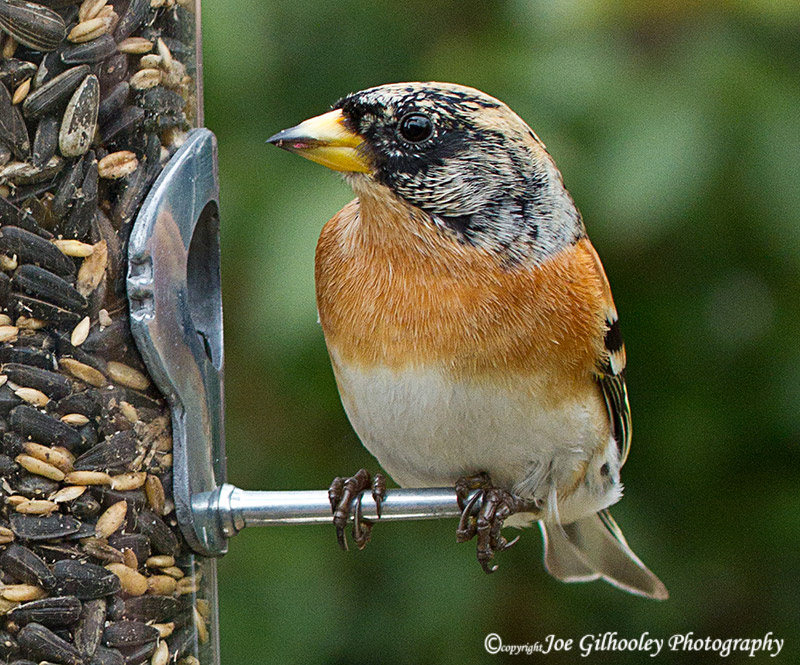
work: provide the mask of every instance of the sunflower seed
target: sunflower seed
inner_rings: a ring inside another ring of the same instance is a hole
[[[117,52],[117,45],[113,38],[108,34],[103,34],[102,36],[83,43],[76,44],[63,50],[61,54],[62,61],[66,64],[71,65],[85,63],[99,63]]]
[[[35,623],[30,623],[22,628],[17,636],[18,644],[41,660],[52,661],[66,665],[83,665],[83,660],[75,647],[41,624]]]
[[[73,515],[77,518],[83,520],[91,520],[99,514],[101,507],[98,501],[89,493],[84,493],[72,502],[70,507]],[[79,485],[77,486],[86,489],[87,485]],[[91,473],[89,472],[78,472],[81,473]]]
[[[87,239],[96,212],[98,191],[98,164],[92,151],[88,151],[85,162],[85,176],[81,186],[80,194],[76,199],[69,216],[63,226],[63,232],[65,236],[74,238]]]
[[[56,585],[56,578],[50,570],[44,560],[28,548],[13,542],[0,557],[0,569],[11,575],[15,578],[23,582],[36,585],[46,589],[54,589]]]
[[[122,551],[126,550],[130,550],[135,554],[137,561],[143,562],[149,558],[150,554],[150,543],[148,538],[142,534],[134,533],[118,533],[113,534],[109,539],[109,544]]]
[[[83,160],[79,159],[63,174],[53,200],[52,205],[53,214],[59,219],[65,215],[72,203],[84,178],[83,171]]]
[[[145,112],[146,116],[145,127],[146,131],[160,132],[180,124],[184,121],[183,109],[185,105],[185,101],[181,95],[158,85],[144,92],[137,98],[137,103]]]
[[[142,509],[136,518],[136,523],[139,531],[150,538],[152,548],[160,554],[175,556],[180,549],[180,545],[173,531],[165,524],[163,520],[154,513],[147,509]]]
[[[99,85],[97,77],[93,75],[88,75],[73,94],[67,105],[61,125],[59,137],[59,147],[62,155],[66,157],[76,157],[85,153],[88,149],[96,129],[98,108],[99,108]]]
[[[169,596],[159,595],[148,595],[127,599],[125,602],[125,609],[124,616],[133,619],[147,623],[163,623],[171,621],[177,616],[180,609],[180,604],[178,600]]]
[[[0,5],[0,28],[22,44],[38,51],[52,51],[62,42],[66,34],[66,26],[61,16],[47,7],[23,0],[1,0]]]
[[[12,293],[12,297],[16,302],[17,311],[21,316],[31,317],[45,321],[58,327],[70,328],[75,326],[80,320],[80,315],[49,302],[17,293]]]
[[[98,646],[91,661],[90,665],[126,665],[126,660],[122,655],[120,651],[116,649],[110,649],[102,646]]]
[[[55,367],[55,357],[51,352],[45,349],[28,347],[4,345],[0,345],[0,363],[17,363],[47,369]],[[4,326],[0,326],[1,331]]]
[[[110,647],[125,647],[136,646],[156,641],[159,637],[158,630],[140,621],[129,620],[115,621],[106,627],[103,634],[103,642]]]
[[[21,263],[28,263],[37,265],[63,277],[73,277],[75,273],[75,266],[71,259],[58,250],[52,243],[31,232],[15,226],[2,226],[0,230],[0,251],[17,255]]]
[[[39,64],[33,79],[33,88],[36,90],[54,77],[63,72],[65,68],[60,58],[60,54],[57,50],[45,54]]]
[[[43,268],[31,265],[23,265],[16,271],[12,280],[12,284],[28,295],[47,302],[69,311],[72,315],[66,319],[73,319],[78,317],[72,310],[84,310],[87,306],[86,299],[73,287],[67,282],[55,274]],[[30,311],[45,319],[50,312],[41,308],[32,308]]]
[[[80,65],[66,70],[42,85],[27,97],[23,105],[23,111],[26,117],[34,119],[47,115],[54,115],[60,112],[66,105],[70,97],[89,73],[89,65]]]
[[[11,381],[17,384],[38,389],[51,398],[58,400],[70,394],[71,384],[69,380],[57,373],[47,370],[22,364],[10,362],[3,365],[3,373],[8,376]]]
[[[104,563],[120,563],[124,562],[124,557],[122,552],[105,542],[105,540],[99,539],[93,535],[82,540],[82,547],[85,552],[90,555],[93,559],[101,561]]]
[[[50,628],[59,628],[69,626],[77,622],[80,616],[82,606],[80,600],[74,596],[56,596],[24,603],[18,606],[6,616],[19,625],[25,625],[32,622],[38,623]]]
[[[106,601],[103,597],[91,600],[87,600],[83,604],[78,623],[75,629],[74,638],[75,645],[79,651],[89,658],[93,656],[101,640],[106,617]]]
[[[174,658],[180,658],[187,655],[193,649],[196,639],[196,632],[193,626],[189,625],[184,625],[173,633],[170,639],[167,640],[170,651]],[[192,656],[188,656],[184,661],[179,661],[181,665],[189,665],[189,658]],[[199,661],[195,661],[190,665],[200,665]]]
[[[140,129],[145,116],[145,112],[137,106],[129,106],[122,111],[113,115],[101,129],[101,134],[105,142],[109,142],[116,141],[123,137]]]
[[[101,90],[108,91],[126,78],[128,71],[128,56],[123,53],[117,53],[101,63],[97,74],[100,84]]]
[[[5,630],[0,630],[0,658],[9,659],[13,658],[15,654],[19,651],[19,646],[14,638]]]
[[[57,587],[60,592],[66,595],[74,595],[83,600],[99,598],[113,594],[120,590],[121,586],[116,575],[100,566],[94,564],[66,559],[56,562],[53,567],[53,573],[57,581]]]
[[[12,104],[12,100],[8,90],[5,85],[0,85],[0,139],[7,144],[17,158],[21,160],[27,159],[30,155],[30,143],[26,127],[19,107]],[[0,0],[1,7],[4,0]],[[5,166],[4,171],[9,168]]]
[[[47,116],[42,118],[38,124],[34,137],[32,152],[32,163],[39,168],[43,168],[54,156],[58,146],[58,119],[51,116]]]
[[[116,41],[120,42],[128,37],[141,26],[150,8],[150,0],[131,0],[126,11],[120,19],[114,33],[114,37]]]
[[[100,398],[95,390],[89,389],[68,396],[60,400],[56,406],[57,413],[65,414],[75,413],[90,417],[94,417],[99,415],[101,411],[102,405]]]
[[[123,431],[116,434],[87,451],[75,460],[74,466],[75,470],[89,470],[93,471],[113,469],[125,466],[135,458],[137,453],[136,439],[133,433],[129,431]]]
[[[127,81],[122,81],[103,95],[99,106],[98,117],[98,121],[102,127],[106,125],[109,121],[116,117],[127,101],[130,91],[130,86]]]
[[[78,532],[81,527],[81,522],[67,515],[55,514],[48,516],[29,516],[13,513],[10,517],[11,528],[19,539],[33,542],[64,537]]]
[[[80,446],[83,440],[79,433],[50,415],[42,413],[34,408],[26,405],[21,405],[11,410],[9,424],[22,435],[44,444],[60,446],[72,449]]]
[[[125,187],[119,197],[114,210],[114,220],[117,226],[125,226],[130,223],[141,202],[146,194],[149,183],[149,177],[148,170],[145,163],[140,163],[139,168],[132,174],[125,179]]]

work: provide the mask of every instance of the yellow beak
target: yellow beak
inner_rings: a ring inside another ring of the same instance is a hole
[[[370,173],[371,169],[363,150],[363,138],[345,127],[341,110],[337,109],[305,121],[294,127],[282,131],[269,138],[267,142],[338,171]]]

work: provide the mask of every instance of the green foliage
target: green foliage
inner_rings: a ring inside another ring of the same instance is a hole
[[[673,2],[384,0],[206,1],[204,9],[206,123],[219,137],[222,192],[229,476],[234,483],[253,489],[323,488],[335,477],[378,465],[361,447],[342,413],[314,309],[313,250],[321,225],[353,195],[334,173],[263,144],[270,134],[326,110],[341,94],[397,80],[449,80],[478,87],[508,102],[545,140],[581,210],[611,279],[628,348],[635,442],[623,475],[627,495],[613,511],[635,551],[665,581],[673,597],[661,604],[630,597],[603,584],[562,585],[541,569],[539,534],[530,529],[516,548],[499,556],[500,571],[487,578],[476,563],[472,545],[455,545],[453,522],[378,525],[366,551],[340,553],[331,527],[273,528],[239,535],[220,568],[223,663],[477,663],[503,661],[483,651],[484,635],[494,630],[508,643],[534,642],[551,633],[567,638],[616,630],[624,638],[692,631],[700,637],[759,637],[769,631],[788,641],[777,662],[797,662],[797,591],[800,586],[799,494],[800,368],[798,290],[800,223],[800,5],[794,2]],[[657,662],[718,662],[715,654],[663,655]],[[619,654],[599,662],[646,662],[645,654]],[[575,652],[547,662],[576,663]],[[726,662],[751,662],[739,653]]]

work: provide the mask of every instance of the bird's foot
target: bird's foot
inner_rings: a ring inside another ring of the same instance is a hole
[[[462,477],[457,480],[455,485],[459,506],[462,512],[456,534],[458,542],[467,542],[477,535],[477,558],[484,571],[488,574],[494,572],[498,565],[489,565],[496,553],[510,548],[517,542],[519,536],[509,541],[500,533],[506,519],[513,514],[537,509],[535,502],[515,495],[506,490],[493,487],[489,476],[485,472],[468,478]],[[472,514],[479,500],[481,504],[476,514]]]
[[[358,549],[364,549],[371,537],[372,522],[363,518],[361,501],[363,491],[371,489],[373,499],[376,503],[378,519],[381,515],[382,502],[385,497],[386,487],[386,478],[378,472],[373,478],[366,469],[361,469],[353,476],[348,478],[336,477],[329,487],[328,496],[333,514],[333,521],[336,528],[337,539],[341,548],[346,551],[348,547],[345,530],[351,511],[351,502],[356,498],[355,514],[353,522],[352,537]]]

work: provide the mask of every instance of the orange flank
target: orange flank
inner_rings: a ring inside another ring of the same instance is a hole
[[[366,368],[382,366],[394,369],[440,366],[467,378],[499,376],[517,373],[539,375],[562,391],[572,386],[586,386],[603,351],[607,286],[589,239],[583,239],[536,266],[504,266],[498,257],[487,250],[459,243],[457,239],[421,217],[422,213],[393,197],[389,206],[385,190],[378,201],[368,187],[325,225],[317,245],[316,276],[318,310],[328,346],[342,364]]]

